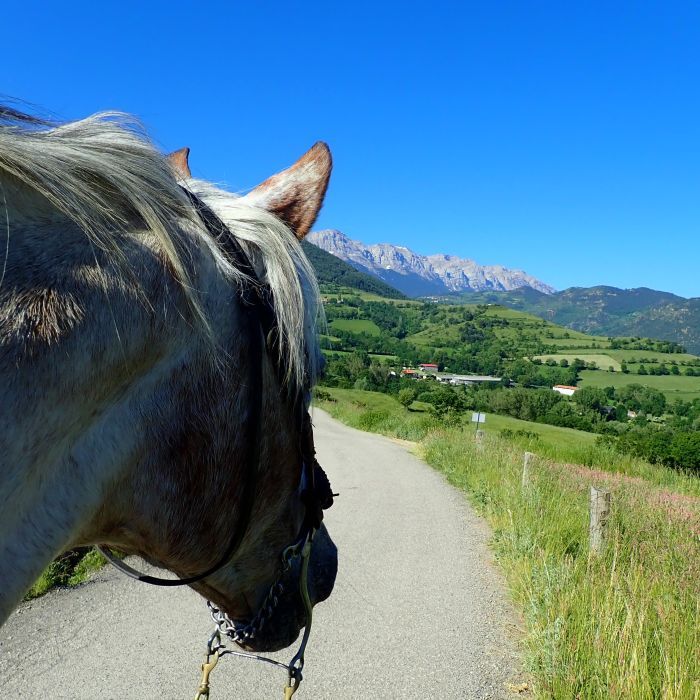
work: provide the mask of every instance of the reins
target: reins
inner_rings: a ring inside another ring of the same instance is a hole
[[[286,670],[285,700],[292,697],[301,684],[305,650],[309,638],[312,621],[312,607],[308,587],[308,570],[313,539],[323,519],[323,510],[332,506],[334,496],[325,473],[316,460],[311,419],[304,405],[305,399],[301,390],[285,399],[293,401],[293,409],[300,436],[298,450],[302,468],[302,499],[305,509],[304,519],[297,540],[283,551],[281,570],[256,615],[245,625],[236,624],[221,610],[208,601],[210,612],[216,627],[209,639],[200,684],[194,700],[206,700],[209,696],[209,676],[221,657],[231,655],[262,661]],[[202,200],[188,190],[182,189],[197,212],[209,233],[244,277],[239,289],[242,310],[248,335],[252,340],[251,357],[262,357],[263,349],[269,354],[281,385],[284,386],[284,373],[278,354],[279,333],[276,325],[272,294],[269,286],[260,281],[245,251],[230,230]],[[247,419],[252,429],[245,462],[246,466],[245,482],[236,526],[226,550],[216,563],[203,572],[186,578],[166,579],[142,573],[117,558],[106,546],[98,545],[97,549],[118,569],[127,576],[149,584],[168,587],[190,585],[216,573],[233,559],[250,525],[260,460],[262,404],[262,366],[253,362],[254,372],[251,384],[260,388],[255,394]],[[222,642],[222,634],[240,645],[252,640],[276,609],[283,586],[280,579],[291,568],[293,559],[300,558],[299,590],[305,613],[304,633],[299,649],[289,663],[285,664],[258,654],[227,649]]]

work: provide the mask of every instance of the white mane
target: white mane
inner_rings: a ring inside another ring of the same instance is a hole
[[[182,231],[194,226],[209,238],[200,219],[181,187],[181,183],[203,200],[231,230],[250,256],[258,272],[272,290],[281,341],[280,350],[290,383],[300,386],[316,378],[319,358],[315,349],[314,329],[320,306],[317,284],[312,270],[292,232],[276,217],[209,183],[193,180],[179,182],[166,158],[155,149],[136,120],[122,113],[104,113],[56,127],[37,122],[9,110],[0,110],[0,237],[6,227],[9,246],[13,221],[43,216],[41,208],[26,209],[18,192],[27,187],[43,197],[55,209],[76,223],[95,245],[111,253],[118,262],[122,260],[120,240],[146,230],[155,235],[202,327],[210,329],[186,267]],[[240,275],[220,258],[222,268],[234,279]]]

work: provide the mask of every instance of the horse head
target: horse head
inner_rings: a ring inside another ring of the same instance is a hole
[[[113,118],[95,118],[57,127],[23,123],[0,129],[0,218],[8,223],[8,245],[0,297],[0,501],[9,504],[0,515],[0,560],[15,564],[0,570],[0,623],[53,556],[77,545],[104,544],[138,556],[185,579],[194,579],[191,586],[211,601],[226,626],[255,633],[237,637],[240,644],[254,650],[274,650],[291,644],[306,622],[306,608],[331,594],[337,569],[337,551],[321,521],[319,504],[329,493],[314,457],[307,411],[310,391],[323,363],[314,333],[320,302],[314,275],[299,246],[322,205],[331,170],[330,152],[318,143],[291,168],[271,177],[242,198],[190,177],[186,150],[167,161],[137,132]],[[308,603],[298,583],[308,565]],[[310,559],[297,556],[313,534]]]

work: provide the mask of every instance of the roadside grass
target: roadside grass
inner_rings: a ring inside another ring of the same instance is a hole
[[[594,472],[541,462],[533,469],[529,488],[523,494],[521,487],[522,452],[501,440],[488,439],[484,451],[479,453],[470,437],[452,431],[430,435],[423,445],[426,461],[445,474],[450,482],[466,491],[470,500],[493,528],[493,547],[506,576],[513,595],[525,614],[527,629],[525,644],[528,662],[536,680],[536,695],[542,698],[581,699],[687,699],[699,697],[700,674],[700,500],[686,506],[691,517],[674,517],[671,510],[652,503],[647,486],[620,480],[613,492],[613,507],[606,548],[599,557],[588,550],[588,487],[601,478]]]
[[[94,572],[102,568],[108,561],[96,550],[89,548],[80,548],[65,553],[52,562],[44,571],[39,578],[25,596],[26,601],[43,595],[51,589],[58,586],[64,586],[73,587],[85,582]]]
[[[643,375],[602,372],[598,370],[582,370],[580,374],[581,380],[578,386],[590,386],[602,388],[609,386],[620,387],[635,383],[657,389],[663,393],[670,402],[676,399],[687,401],[700,397],[700,377],[669,375]]]
[[[534,676],[536,697],[566,700],[646,699],[685,700],[700,696],[700,479],[631,460],[624,471],[615,468],[604,453],[597,456],[613,470],[598,469],[539,457],[532,469],[528,488],[520,488],[524,445],[498,437],[496,422],[492,420],[483,450],[477,449],[472,432],[460,426],[445,428],[430,414],[408,411],[390,397],[369,392],[329,389],[334,402],[319,402],[330,414],[355,427],[422,442],[417,447],[430,465],[443,472],[451,483],[464,490],[475,508],[488,520],[494,533],[492,544],[514,597],[524,612],[527,628],[524,642],[528,664]],[[600,556],[588,552],[588,489],[593,484],[611,489],[613,501],[606,546]]]

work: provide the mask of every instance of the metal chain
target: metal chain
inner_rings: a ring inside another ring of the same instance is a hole
[[[206,601],[212,618],[218,631],[238,644],[244,644],[253,639],[263,629],[265,622],[271,618],[279,603],[280,597],[284,591],[284,587],[280,580],[281,573],[270,588],[256,615],[247,623],[243,625],[232,620],[226,613],[209,601]]]
[[[251,621],[244,625],[238,624],[229,618],[227,614],[212,603],[207,601],[211,616],[215,624],[215,629],[208,641],[205,661],[202,665],[202,680],[194,700],[205,700],[209,698],[209,675],[221,657],[228,654],[262,661],[286,670],[289,679],[285,688],[285,700],[291,698],[297,691],[303,679],[304,653],[308,641],[312,619],[312,605],[309,597],[308,584],[308,569],[312,542],[315,531],[312,527],[293,545],[286,548],[282,555],[282,570],[270,588],[260,608]],[[302,641],[298,651],[288,665],[257,654],[227,649],[221,639],[222,634],[241,646],[252,640],[274,613],[284,589],[280,579],[291,567],[293,559],[298,557],[302,560],[299,581],[299,587],[306,614],[306,622]]]

